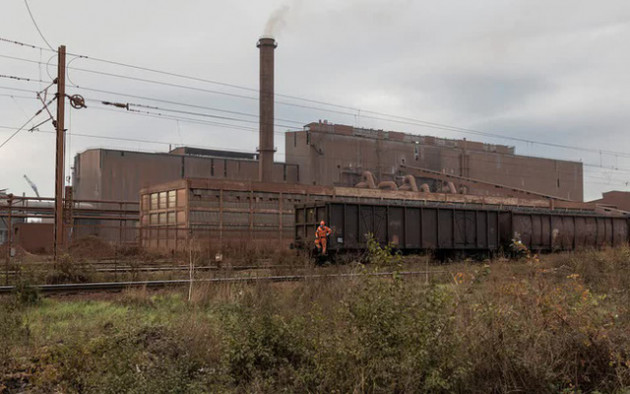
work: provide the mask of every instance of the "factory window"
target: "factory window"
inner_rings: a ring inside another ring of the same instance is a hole
[[[176,223],[176,212],[168,212],[168,224],[171,225]]]
[[[561,179],[557,178],[557,187],[560,188],[560,180]]]
[[[142,195],[142,201],[141,210],[145,210],[145,211],[150,209],[149,203],[150,203],[149,195],[145,194],[146,195]]]
[[[311,137],[310,132],[307,132],[306,135],[306,144],[309,145],[310,145],[311,141]]]
[[[157,225],[158,223],[158,215],[156,214],[151,214],[150,217],[150,224],[153,225]]]
[[[174,208],[177,206],[176,201],[176,191],[174,190],[168,192],[168,207],[170,208]]]
[[[166,213],[160,213],[159,216],[159,224],[162,225],[166,225],[167,223],[167,218]]]
[[[152,193],[151,196],[151,204],[149,209],[152,210],[154,210],[159,209],[158,204],[158,193]]]
[[[160,192],[159,195],[159,209],[163,209],[167,208],[167,192]]]
[[[214,169],[215,171],[214,164],[214,159],[211,159],[211,174],[210,174],[212,178],[214,175]]]

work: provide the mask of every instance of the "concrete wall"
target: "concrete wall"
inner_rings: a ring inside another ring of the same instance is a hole
[[[400,165],[417,167],[504,185],[581,202],[583,198],[582,163],[514,155],[513,148],[500,145],[491,145],[461,140],[449,140],[372,130],[355,129],[345,126],[315,124],[309,130],[286,133],[286,162],[300,166],[300,183],[315,185],[327,185],[347,186],[357,184],[363,170],[372,171],[378,181],[394,180],[398,176],[405,174]],[[468,191],[485,195],[490,192],[482,189]]]
[[[139,189],[188,177],[241,180],[258,180],[258,162],[254,160],[217,157],[186,156],[179,154],[157,153],[149,153],[100,149],[92,149],[79,154],[75,158],[75,165],[73,181],[75,199],[119,200],[128,201],[139,201]],[[282,163],[274,163],[273,178],[275,182],[285,182],[296,183],[298,179],[298,170],[296,166]]]

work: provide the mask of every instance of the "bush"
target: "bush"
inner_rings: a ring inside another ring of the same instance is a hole
[[[627,281],[628,249],[553,255],[519,261],[495,261],[489,265],[463,264],[443,267],[452,271],[428,285],[413,277],[364,275],[343,279],[320,278],[298,283],[231,285],[205,290],[190,304],[179,293],[150,296],[144,291],[129,291],[111,301],[70,301],[47,300],[39,304],[0,311],[0,353],[5,371],[34,371],[26,387],[14,391],[65,392],[156,392],[359,392],[371,393],[398,392],[623,392],[630,387],[630,315]],[[374,248],[377,263],[359,269],[363,274],[378,271],[382,266],[395,267],[396,256],[382,247]]]
[[[89,266],[84,263],[78,262],[74,258],[67,254],[60,256],[55,265],[53,270],[46,276],[46,283],[50,284],[73,283],[82,283],[89,282],[93,275],[93,271]]]

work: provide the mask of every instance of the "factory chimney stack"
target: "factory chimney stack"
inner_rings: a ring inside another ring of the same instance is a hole
[[[257,46],[260,50],[259,118],[259,180],[263,182],[272,182],[273,165],[275,148],[274,147],[274,52],[277,45],[276,41],[270,37],[263,37],[258,40]]]

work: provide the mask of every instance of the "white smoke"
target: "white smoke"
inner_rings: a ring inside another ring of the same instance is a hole
[[[277,35],[286,25],[288,20],[294,15],[299,5],[303,2],[300,0],[294,0],[286,3],[281,6],[274,11],[270,16],[265,26],[264,33],[264,37],[273,37]]]

